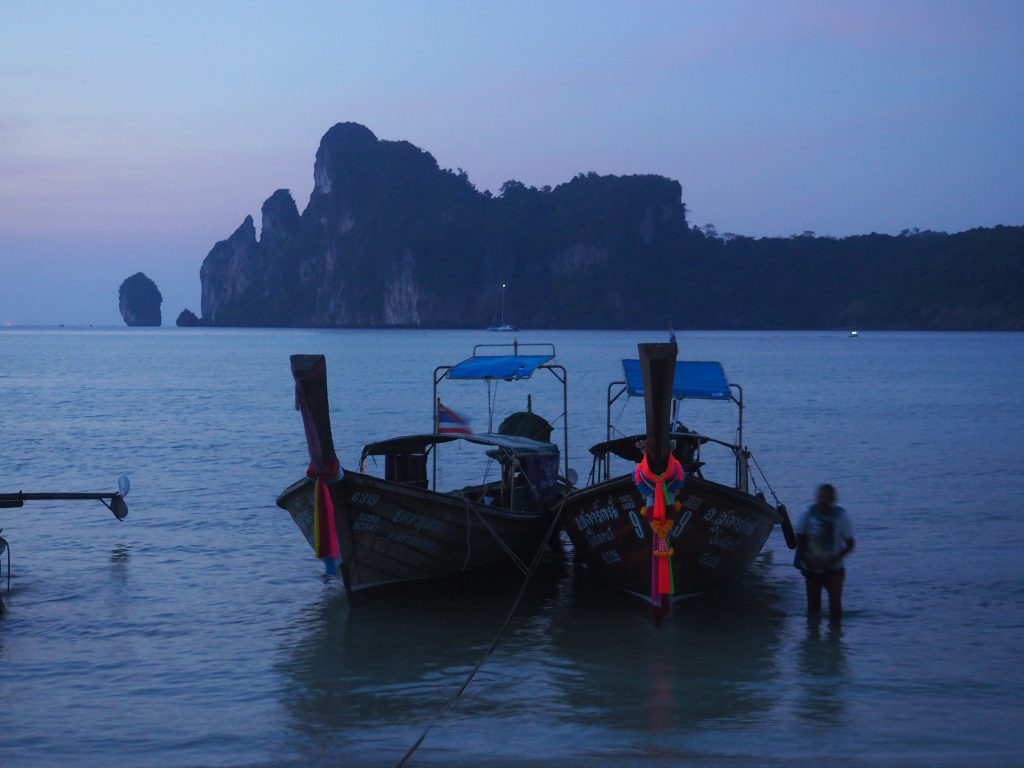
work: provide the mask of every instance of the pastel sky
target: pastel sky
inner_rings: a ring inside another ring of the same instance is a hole
[[[495,192],[509,179],[553,187],[580,172],[661,174],[681,181],[691,223],[752,236],[786,236],[808,230],[836,236],[917,228],[950,231],[1024,222],[1024,2],[874,0],[578,1],[234,2],[64,2],[0,0],[0,324],[121,325],[116,292],[123,278],[142,270],[162,289],[165,326],[185,307],[200,313],[199,269],[207,251],[251,214],[278,188],[290,189],[302,210],[311,192],[314,155],[321,135],[337,121],[359,121],[383,139],[405,139],[432,153],[442,168],[463,168],[477,187]]]

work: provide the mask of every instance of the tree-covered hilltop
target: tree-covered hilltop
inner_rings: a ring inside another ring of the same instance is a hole
[[[678,328],[1024,328],[1024,311],[1013,287],[1021,283],[1024,227],[1001,227],[952,235],[909,232],[900,237],[873,235],[836,240],[806,234],[791,238],[720,237],[710,228],[689,228],[680,182],[656,175],[602,176],[587,172],[553,188],[536,189],[516,181],[505,182],[497,196],[477,191],[463,171],[442,170],[430,154],[405,141],[381,141],[365,126],[345,122],[332,127],[321,140],[314,166],[314,189],[302,214],[288,190],[277,190],[263,205],[260,237],[252,217],[210,251],[201,268],[203,325],[487,327],[492,321],[505,282],[505,321],[528,328],[653,328],[672,323]]]
[[[379,141],[366,127],[348,123],[334,126],[323,136],[314,165],[314,189],[301,216],[288,190],[278,190],[263,204],[261,236],[249,216],[230,238],[215,245],[201,267],[203,325],[485,327],[492,319],[503,283],[507,283],[506,320],[528,327],[611,327],[635,324],[631,311],[642,275],[623,281],[620,268],[678,268],[687,229],[679,182],[656,176],[623,177],[582,175],[554,189],[539,190],[510,180],[497,197],[477,191],[464,172],[440,169],[431,155],[406,142]],[[645,291],[657,291],[661,303],[672,299],[664,279],[652,276]]]
[[[712,231],[692,229],[687,260],[687,279],[700,287],[701,304],[683,302],[678,308],[677,327],[722,328],[808,328],[1024,330],[1024,227],[997,226],[952,234],[906,230],[899,236],[873,234],[843,238],[815,237],[812,232],[789,238],[719,237]]]

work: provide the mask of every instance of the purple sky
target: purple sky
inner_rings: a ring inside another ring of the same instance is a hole
[[[333,2],[3,3],[0,7],[0,324],[120,324],[116,288],[129,274],[144,271],[162,289],[165,326],[186,306],[199,313],[199,268],[209,249],[251,215],[276,188],[290,188],[302,210],[312,188],[312,163],[320,137],[336,121],[360,121],[383,139],[406,139],[432,153],[442,167],[463,167],[476,187],[494,192],[509,178],[539,186],[564,182],[579,172],[660,174],[680,180],[692,223],[750,236],[786,236],[806,230],[837,236],[918,228],[951,231],[1024,221],[1024,2],[865,1],[672,2]]]

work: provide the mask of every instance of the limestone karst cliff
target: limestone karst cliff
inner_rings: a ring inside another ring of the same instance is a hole
[[[622,268],[658,266],[662,274],[678,261],[687,230],[679,183],[658,176],[604,177],[584,174],[554,189],[540,190],[508,181],[498,197],[476,191],[464,173],[440,169],[432,155],[404,141],[382,141],[361,124],[345,123],[333,126],[322,139],[314,163],[314,189],[301,216],[288,190],[277,190],[262,206],[260,235],[251,216],[227,239],[216,244],[201,265],[202,323],[211,325],[484,327],[491,321],[502,281],[507,283],[506,319],[528,326],[604,326],[609,312],[621,313],[635,290],[620,277]],[[661,279],[653,278],[650,288],[667,297]]]
[[[836,239],[807,232],[787,238],[753,238],[716,232],[712,226],[688,228],[680,183],[658,175],[608,176],[584,173],[556,187],[539,189],[514,181],[505,182],[497,196],[477,191],[464,172],[441,169],[431,154],[403,141],[381,141],[365,126],[341,122],[324,134],[314,161],[314,188],[302,213],[287,190],[277,190],[262,204],[260,232],[248,216],[231,236],[215,245],[202,264],[201,325],[487,327],[492,321],[505,282],[505,322],[528,328],[677,328],[815,328],[1024,329],[1024,226],[977,229],[955,234],[909,229],[899,236],[873,234]]]
[[[119,289],[119,309],[124,322],[129,326],[161,326],[161,312],[162,297],[155,283],[142,272],[138,272],[123,281]]]

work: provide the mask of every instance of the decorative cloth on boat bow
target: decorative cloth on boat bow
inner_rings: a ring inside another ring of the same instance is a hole
[[[655,607],[661,606],[663,595],[672,595],[674,591],[671,563],[673,551],[669,544],[669,536],[673,523],[666,510],[670,503],[676,511],[680,505],[675,499],[675,494],[684,486],[685,472],[676,458],[670,454],[665,471],[659,475],[650,470],[646,452],[643,459],[636,467],[633,478],[638,489],[647,502],[641,513],[648,518],[653,533],[652,542],[652,567],[651,600]]]
[[[330,464],[318,473],[311,462],[306,475],[315,479],[313,531],[314,535],[314,549],[316,558],[324,558],[329,570],[338,561],[340,555],[337,537],[333,504],[327,482],[339,477],[340,467],[339,459],[335,456]]]

